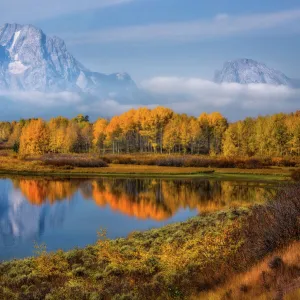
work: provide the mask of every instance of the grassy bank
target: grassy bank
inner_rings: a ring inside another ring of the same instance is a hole
[[[34,158],[20,159],[16,156],[12,155],[0,155],[0,174],[38,175],[53,175],[64,177],[92,177],[103,176],[148,177],[203,177],[224,178],[224,177],[236,179],[240,177],[244,179],[247,178],[255,180],[285,180],[290,179],[291,173],[296,167],[277,166],[260,168],[238,168],[196,167],[146,165],[134,164],[120,164],[119,161],[110,161],[104,164],[94,158],[89,160],[84,155],[84,159],[77,159],[76,164],[73,157],[67,160],[65,158],[55,163],[48,159]]]
[[[300,241],[294,241],[285,247],[268,255],[261,261],[247,271],[237,275],[224,284],[212,290],[201,293],[194,298],[196,299],[207,299],[211,300],[234,299],[275,299],[296,300],[300,299]]]
[[[226,283],[229,278],[246,271],[270,253],[294,241],[299,241],[300,235],[299,217],[300,213],[300,186],[290,186],[278,194],[274,200],[263,205],[256,205],[250,208],[242,208],[201,215],[183,223],[174,224],[144,232],[134,232],[126,239],[107,240],[105,231],[100,230],[97,244],[82,249],[48,254],[43,246],[37,246],[38,257],[7,262],[0,264],[0,299],[142,299],[189,299]],[[226,296],[226,288],[221,296]]]

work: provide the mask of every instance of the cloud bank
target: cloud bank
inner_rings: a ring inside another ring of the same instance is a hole
[[[294,111],[300,108],[300,89],[293,89],[286,86],[278,86],[263,84],[250,84],[246,85],[234,83],[229,83],[217,84],[213,82],[199,78],[160,77],[156,77],[142,82],[142,87],[146,90],[157,95],[162,99],[161,104],[166,105],[172,108],[176,111],[196,115],[204,111],[219,111],[223,113],[232,120],[243,118],[247,116],[256,116],[259,114],[263,114]]]
[[[184,42],[189,41],[228,36],[236,36],[243,35],[247,33],[266,31],[270,30],[276,33],[278,28],[290,25],[294,25],[283,31],[284,35],[292,30],[300,30],[300,10],[288,10],[271,13],[242,15],[234,15],[220,14],[211,19],[172,23],[151,24],[144,26],[133,26],[114,28],[89,32],[64,35],[69,42],[74,44],[127,42],[154,41],[180,41]]]
[[[79,114],[83,114],[91,116],[91,119],[96,119],[99,117],[110,117],[116,114],[120,114],[128,110],[133,107],[137,107],[139,105],[134,103],[128,104],[119,102],[114,99],[100,99],[97,97],[91,95],[68,92],[51,93],[33,92],[0,92],[0,121],[6,121],[17,120],[23,118],[37,118],[41,117],[47,119],[60,115],[71,118]]]
[[[141,92],[135,100],[129,102],[124,100],[108,99],[100,99],[94,96],[66,92],[45,94],[46,93],[34,92],[0,93],[0,120],[10,120],[22,118],[41,117],[48,119],[54,116],[62,115],[68,117],[73,117],[80,113],[89,115],[93,121],[99,117],[109,117],[120,114],[132,108],[136,108],[141,106],[154,107],[158,105],[169,107],[179,113],[185,113],[196,116],[203,112],[208,112],[219,111],[232,121],[244,118],[248,116],[256,116],[260,114],[268,114],[282,112],[291,112],[300,108],[300,89],[293,89],[286,86],[277,86],[262,84],[254,84],[244,85],[233,83],[229,83],[217,84],[213,82],[199,78],[159,77],[155,77],[141,83]]]

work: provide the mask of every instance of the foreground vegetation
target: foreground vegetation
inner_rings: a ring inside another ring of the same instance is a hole
[[[77,249],[66,252],[47,253],[44,245],[36,245],[37,257],[7,262],[0,264],[0,299],[170,299],[184,299],[198,296],[205,291],[209,291],[226,283],[228,279],[249,269],[270,253],[300,239],[300,186],[293,185],[278,193],[274,200],[262,205],[255,205],[249,208],[242,208],[206,214],[193,218],[186,222],[174,224],[144,232],[133,232],[128,238],[112,240],[107,239],[105,230],[100,230],[97,244],[81,249]],[[279,291],[271,284],[267,284],[256,295],[267,293],[274,295]],[[219,296],[231,298],[230,291],[225,288]],[[246,297],[248,289],[240,286],[239,292]],[[281,260],[275,260],[274,266],[281,264]],[[293,276],[300,276],[296,271]]]
[[[296,241],[281,249],[276,251],[268,256],[249,270],[235,276],[223,285],[220,286],[213,290],[200,293],[195,299],[209,299],[213,300],[232,299],[275,299],[296,300],[300,299],[300,242]]]

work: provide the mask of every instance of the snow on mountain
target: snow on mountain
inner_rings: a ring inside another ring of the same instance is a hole
[[[63,40],[57,37],[50,37],[46,35],[38,28],[31,25],[6,24],[0,28],[0,90],[54,92],[67,91],[88,93],[104,97],[112,94],[124,97],[132,97],[137,88],[135,83],[127,73],[119,73],[108,75],[91,71],[86,68],[80,63],[69,53]]]
[[[245,84],[258,83],[274,85],[284,85],[292,87],[294,86],[295,81],[287,76],[281,72],[268,67],[264,64],[251,59],[244,58],[226,62],[225,63],[222,70],[216,71],[214,81],[217,83],[221,83],[225,82]]]

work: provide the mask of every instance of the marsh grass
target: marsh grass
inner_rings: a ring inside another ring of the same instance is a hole
[[[291,178],[295,181],[300,181],[300,169],[296,169],[298,170],[293,170],[291,174]]]
[[[60,177],[83,177],[108,176],[133,177],[137,176],[142,177],[195,177],[206,177],[235,179],[264,180],[286,180],[290,179],[290,174],[296,168],[282,167],[274,167],[259,169],[218,168],[182,167],[130,164],[114,164],[110,163],[107,167],[97,167],[91,166],[88,161],[84,167],[77,167],[70,165],[63,160],[58,164],[62,166],[57,166],[55,162],[47,164],[42,161],[43,157],[18,157],[14,152],[9,151],[3,156],[1,156],[2,151],[0,151],[0,174],[14,174],[36,176],[43,176],[48,175]],[[100,157],[94,154],[71,154],[70,157],[74,156],[76,161],[81,160],[85,163],[85,158],[91,158],[92,162],[99,159],[109,164],[109,161],[103,157]],[[55,160],[60,160],[60,155],[54,155]]]
[[[199,155],[180,155],[152,154],[127,154],[115,155],[109,154],[101,156],[102,159],[108,163],[117,164],[123,164],[150,165],[174,167],[189,167],[212,168],[228,168],[251,169],[267,168],[272,166],[283,167],[294,167],[300,163],[299,158],[295,157],[273,157],[275,158],[267,157],[252,158],[244,157],[237,158],[231,157],[221,157],[223,156],[214,157]]]
[[[61,167],[66,166],[84,168],[101,168],[109,166],[106,162],[101,159],[92,156],[84,155],[71,155],[65,154],[63,155],[45,155],[38,159],[46,165],[57,167]]]

